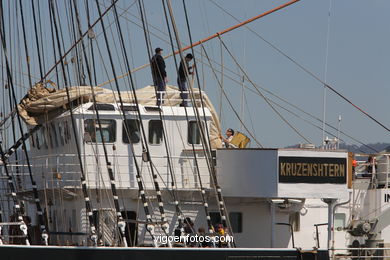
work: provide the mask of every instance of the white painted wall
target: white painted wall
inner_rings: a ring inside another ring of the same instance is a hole
[[[229,197],[277,197],[277,149],[219,149],[217,152],[217,175],[223,191],[223,195]]]

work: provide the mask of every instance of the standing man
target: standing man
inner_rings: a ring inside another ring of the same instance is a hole
[[[187,108],[188,104],[188,95],[187,90],[188,92],[187,83],[187,79],[190,74],[194,73],[191,71],[194,66],[189,66],[189,61],[193,60],[193,55],[189,52],[185,57],[184,61],[183,63],[183,59],[180,63],[178,74],[178,78],[177,80],[179,89],[181,92],[180,96],[183,99],[181,104],[179,105]],[[185,61],[185,67],[184,64]]]
[[[163,49],[159,48],[155,48],[155,54],[152,58],[150,62],[151,62],[152,75],[155,88],[156,86],[157,88],[157,106],[160,106],[163,102],[164,92],[166,87],[166,83],[168,82],[166,70],[165,69],[166,67],[162,54]]]

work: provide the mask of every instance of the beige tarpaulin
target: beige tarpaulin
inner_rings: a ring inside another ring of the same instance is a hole
[[[40,118],[46,114],[56,114],[54,112],[63,110],[69,102],[65,89],[57,90],[48,88],[41,84],[37,84],[29,91],[25,98],[24,97],[18,106],[20,114],[28,125],[37,125]],[[210,130],[210,140],[212,148],[221,148],[221,141],[219,137],[221,130],[218,116],[210,100],[206,94],[202,93],[204,106],[210,110],[212,116],[212,120]],[[77,100],[84,103],[92,101],[92,91],[90,86],[77,86],[69,88],[70,102]],[[100,103],[114,103],[119,102],[118,92],[98,87],[94,87],[96,101]],[[136,90],[136,94],[140,104],[145,105],[156,105],[155,91],[153,86],[148,86],[141,89]],[[181,102],[180,92],[177,87],[168,85],[166,88],[166,93],[164,97],[164,106],[178,106]],[[122,91],[121,95],[124,103],[134,103],[133,93],[129,91]],[[201,106],[199,89],[194,89],[193,93],[195,98],[197,107]]]

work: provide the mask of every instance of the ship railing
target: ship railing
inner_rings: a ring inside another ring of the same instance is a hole
[[[51,188],[54,186],[71,188],[80,186],[80,168],[75,154],[52,154],[50,155],[34,156],[31,158],[32,164],[32,168],[37,179],[38,186],[44,182],[46,188]],[[199,168],[200,174],[198,175],[197,169],[194,157],[190,156],[172,156],[170,157],[177,189],[187,190],[199,189],[200,186],[199,175],[202,180],[203,187],[210,188],[211,182],[208,170],[206,163],[200,163]],[[110,159],[115,170],[115,175],[118,189],[137,188],[134,165],[128,155],[113,155]],[[82,155],[84,159],[84,166],[89,187],[96,188],[98,182],[108,187],[109,180],[104,160],[104,155]],[[160,186],[167,189],[171,189],[172,176],[169,171],[169,167],[166,156],[153,156],[155,165],[154,169],[159,177]],[[21,190],[29,190],[31,186],[28,176],[27,166],[25,160],[21,159],[17,161],[9,161],[10,169],[16,177],[15,181],[21,185]],[[146,188],[153,188],[153,180],[150,175],[148,170],[149,164],[141,162],[144,180]],[[143,156],[136,156],[137,160],[141,161]]]
[[[355,177],[359,179],[364,178],[370,179],[372,188],[385,188],[385,189],[389,188],[390,174],[390,153],[381,153],[376,156],[373,162],[363,161],[358,161],[357,164],[358,165],[355,169]]]
[[[380,153],[376,158],[376,175],[377,183],[379,188],[389,188],[390,162],[390,153]]]
[[[354,259],[352,260],[359,259],[390,259],[390,248],[385,247],[367,248],[362,247],[358,248],[339,248],[329,249],[330,251],[331,259],[335,260],[338,259]]]
[[[161,100],[169,102],[179,102],[183,101],[183,99],[179,97],[180,98],[167,98],[167,94],[182,94],[180,93],[187,94],[188,96],[188,98],[184,99],[185,101],[190,102],[193,100],[190,97],[190,91],[180,91],[174,90],[162,91],[158,91],[152,90],[150,91],[143,91],[143,93],[148,93],[152,95],[156,94],[159,95],[163,94],[163,98]],[[156,97],[154,96],[150,98],[137,98],[138,101],[156,101]],[[194,101],[196,102],[200,102],[203,101],[199,98],[195,98]],[[202,95],[204,95],[205,91],[201,91]],[[196,91],[196,94],[200,92]]]

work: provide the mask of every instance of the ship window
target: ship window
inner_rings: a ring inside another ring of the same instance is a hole
[[[58,140],[58,137],[56,127],[54,123],[52,122],[51,121],[51,126],[52,134],[56,148],[57,147],[59,146]]]
[[[127,119],[129,120],[123,121],[126,122],[126,126],[124,122],[123,124],[122,133],[122,139],[124,143],[138,143],[140,140],[140,134],[139,121],[137,120],[131,119]],[[130,141],[129,139],[130,137]]]
[[[64,130],[63,123],[61,122],[59,122],[58,127],[59,136],[60,142],[62,146],[65,144],[65,139]]]
[[[230,212],[229,215],[229,219],[233,233],[242,233],[242,213],[240,212]]]
[[[40,133],[41,139],[42,143],[41,141],[42,146],[44,146],[47,150],[48,148],[48,146],[46,136],[46,128],[44,125],[41,129]]]
[[[38,130],[35,135],[34,133],[36,144],[37,149],[40,150],[40,143],[39,136],[40,134]]]
[[[135,105],[123,105],[125,106],[121,106],[121,109],[124,111],[137,111],[137,106]]]
[[[157,112],[161,111],[161,108],[159,107],[155,107],[149,106],[151,107],[147,106],[149,107],[144,107],[147,112]]]
[[[47,137],[48,145],[51,147],[49,148],[53,148],[54,144],[53,140],[52,129],[50,124],[48,124],[46,125],[47,133]]]
[[[115,111],[115,109],[113,105],[112,104],[96,103],[96,108],[97,110],[110,111]],[[88,108],[89,111],[94,110],[94,105],[93,105]]]
[[[69,128],[68,121],[64,121],[64,135],[65,143],[69,143],[69,141],[71,138],[70,132]]]
[[[191,144],[200,144],[201,142],[200,133],[198,125],[196,121],[190,121],[188,124],[188,143]]]
[[[289,215],[289,223],[292,225],[294,233],[296,231],[300,231],[300,212],[294,212]]]
[[[35,143],[34,134],[31,134],[30,137],[30,142],[32,147],[35,147]]]
[[[163,125],[161,120],[150,120],[149,123],[149,143],[152,144],[161,144],[163,136]]]
[[[97,121],[93,119],[86,119],[84,122],[85,129],[85,133],[89,134],[92,142],[96,142],[101,143],[102,141],[102,135],[104,139],[104,142],[115,142],[116,127],[116,123],[115,120],[102,119],[100,120],[101,126],[101,134],[99,131],[99,125]]]
[[[344,228],[345,227],[345,223],[346,215],[345,213],[335,213],[334,216],[334,228],[337,230],[341,228]]]

